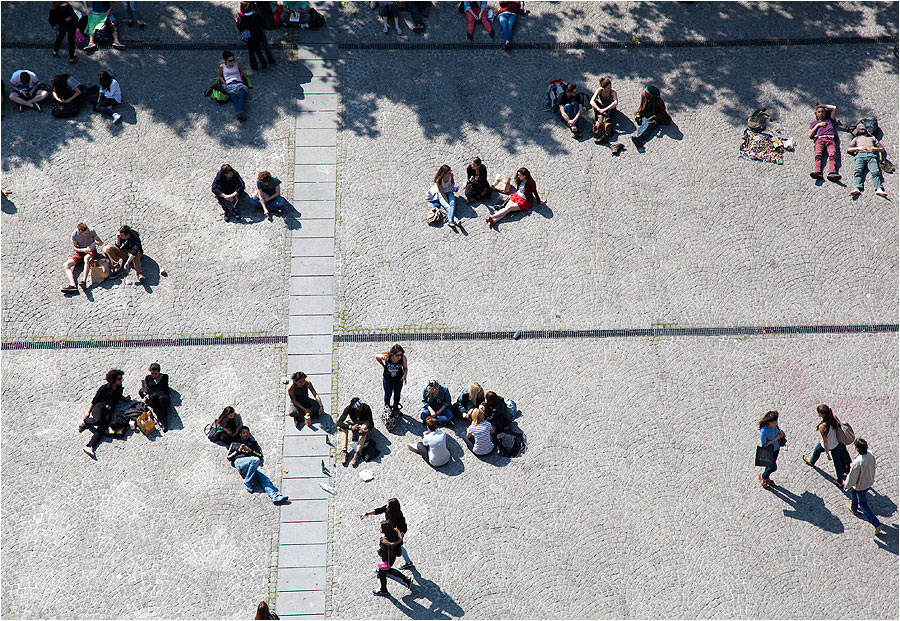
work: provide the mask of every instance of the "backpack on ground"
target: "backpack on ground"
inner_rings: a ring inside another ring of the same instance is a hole
[[[442,206],[438,205],[439,206],[432,206],[427,216],[426,221],[429,226],[437,226],[448,219],[447,213]]]
[[[385,406],[382,415],[382,420],[385,427],[388,431],[392,431],[396,426],[402,416],[401,412],[402,408],[402,405],[397,405],[394,409],[389,406]],[[372,441],[368,444],[374,444]]]
[[[547,98],[546,105],[549,110],[553,111],[557,109],[559,98],[564,93],[565,82],[561,79],[555,79],[550,82],[548,86]]]
[[[92,284],[97,284],[101,283],[107,279],[111,272],[111,267],[108,259],[104,257],[100,258],[90,260],[90,272]]]
[[[603,119],[609,117],[599,117],[599,115],[593,124],[591,130],[592,134],[598,141],[603,142],[608,141],[612,134],[613,124],[609,121]]]
[[[754,131],[764,131],[766,128],[766,122],[771,118],[766,109],[762,108],[763,109],[755,109],[748,118],[747,123],[748,128]]]
[[[838,425],[835,431],[838,442],[844,445],[849,445],[854,443],[855,439],[855,433],[849,423],[838,421]]]
[[[504,401],[511,415],[511,418],[514,419],[520,416],[521,414],[519,410],[515,401],[510,398],[505,398]]]
[[[209,97],[220,104],[225,104],[230,100],[230,96],[225,91],[220,81],[217,79],[216,83],[206,89],[204,96]]]
[[[219,444],[224,443],[226,436],[226,432],[221,426],[215,423],[210,423],[204,429],[204,433],[211,442]]]
[[[874,138],[876,135],[876,133],[879,129],[878,123],[876,118],[864,118],[866,119],[861,119],[854,125],[854,129],[858,124],[863,124],[866,128],[868,134]],[[855,134],[855,128],[854,130],[854,136]]]
[[[94,32],[94,42],[97,44],[112,42],[114,39],[113,34],[114,30],[108,17],[107,19],[96,28]]]
[[[526,447],[524,434],[511,431],[510,429],[507,429],[496,434],[496,440],[497,449],[500,454],[509,457],[515,457],[523,453]]]
[[[310,7],[308,10],[308,21],[309,29],[314,30],[318,29],[325,26],[326,22],[325,18],[314,8]],[[303,21],[301,15],[301,22]]]
[[[148,411],[140,413],[135,421],[135,426],[145,435],[149,435],[155,431],[156,427],[153,418]]]

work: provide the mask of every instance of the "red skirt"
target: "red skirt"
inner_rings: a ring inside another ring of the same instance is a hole
[[[533,204],[516,191],[510,196],[510,200],[518,206],[521,211],[527,211],[531,209]]]

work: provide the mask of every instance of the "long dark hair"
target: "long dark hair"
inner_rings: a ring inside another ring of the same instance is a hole
[[[762,429],[766,426],[771,422],[775,422],[778,420],[779,414],[777,410],[773,410],[766,413],[764,417],[759,421],[759,428]]]
[[[102,88],[109,89],[114,78],[106,71],[102,71],[98,73],[98,80]]]
[[[255,619],[272,619],[274,618],[271,613],[268,604],[264,601],[260,601],[258,605],[256,614]]]
[[[390,543],[396,543],[399,539],[399,535],[394,524],[387,520],[386,520],[381,523],[380,529],[386,540]]]
[[[226,406],[222,412],[216,420],[216,424],[220,425],[224,424],[224,423],[229,414],[236,412],[232,406]]]
[[[73,92],[68,84],[69,74],[58,74],[51,79],[51,84],[53,92],[61,99],[67,99],[72,96]]]
[[[392,356],[397,354],[404,355],[404,350],[402,346],[398,344],[394,344],[389,351],[389,356]]]
[[[392,498],[387,501],[385,515],[388,521],[395,525],[405,523],[405,519],[401,509],[399,501],[395,498]]]
[[[439,185],[444,175],[451,172],[451,168],[448,164],[443,164],[438,170],[434,178],[434,182]]]
[[[517,170],[517,175],[521,174],[525,179],[527,181],[533,181],[533,180],[530,173],[528,169],[524,167],[522,167]]]
[[[824,404],[820,404],[817,408],[817,412],[821,418],[822,422],[826,424],[826,433],[830,430],[839,426],[830,407]]]

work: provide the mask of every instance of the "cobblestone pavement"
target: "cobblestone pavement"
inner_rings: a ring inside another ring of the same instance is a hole
[[[266,456],[264,470],[278,486],[281,478],[282,386],[276,382],[284,365],[281,347],[244,346],[211,348],[150,348],[54,352],[32,351],[4,352],[2,373],[4,426],[2,452],[3,618],[246,618],[268,592],[277,541],[278,511],[263,493],[247,494],[238,475],[225,458],[227,450],[209,442],[201,430],[229,403],[251,428]],[[107,368],[118,367],[125,371],[125,392],[135,397],[149,362],[158,361],[169,375],[176,415],[171,414],[172,431],[149,439],[132,433],[124,440],[106,440],[97,447],[97,463],[81,453],[89,433],[78,434],[75,430]]]
[[[579,41],[629,41],[718,40],[760,38],[813,38],[831,36],[866,36],[897,35],[896,11],[889,4],[840,2],[768,3],[735,2],[723,3],[678,2],[529,2],[525,6],[531,13],[519,20],[513,34],[513,44],[549,43]],[[392,31],[386,37],[381,31],[381,21],[376,11],[370,10],[366,2],[341,2],[341,43],[420,43],[424,42],[465,43],[466,23],[455,2],[435,2],[426,21],[427,30],[421,34],[413,34],[408,12],[401,12],[404,35],[398,36]],[[480,24],[475,32],[475,43],[491,42]],[[494,43],[500,44],[499,25],[495,16],[492,24],[499,31]],[[489,3],[489,7],[496,11],[497,3]]]
[[[376,436],[385,455],[368,465],[376,479],[364,484],[353,469],[336,466],[332,557],[334,618],[851,618],[890,618],[897,614],[897,342],[896,335],[750,339],[704,338],[472,343],[407,343],[411,374],[402,398],[408,421]],[[420,391],[432,373],[448,385],[454,397],[472,380],[516,400],[523,414],[516,422],[527,436],[528,450],[519,458],[477,458],[463,447],[461,422],[450,434],[451,464],[435,472],[404,446],[422,431],[418,418]],[[814,406],[824,401],[849,420],[877,455],[879,468],[872,507],[889,529],[886,537],[873,543],[871,526],[843,508],[848,499],[830,484],[828,461],[813,471],[799,460],[816,442]],[[356,517],[393,496],[399,497],[410,528],[406,543],[415,566],[412,595],[399,582],[389,580],[390,600],[373,597],[379,519]],[[341,406],[356,394],[380,410],[379,368],[373,358],[378,343],[339,346]],[[761,490],[753,463],[758,417],[769,408],[778,408],[788,441],[773,479],[781,486],[777,493]]]
[[[286,296],[270,299],[272,291],[287,291],[286,223],[279,217],[270,222],[250,207],[243,206],[244,225],[223,221],[221,209],[209,189],[219,165],[230,161],[251,188],[257,172],[266,168],[281,178],[290,201],[292,114],[288,78],[294,67],[289,61],[255,75],[247,124],[236,121],[231,104],[220,106],[201,95],[214,79],[219,55],[215,52],[132,52],[127,58],[103,49],[93,58],[80,60],[71,71],[82,82],[96,81],[97,72],[105,68],[120,80],[124,96],[119,127],[87,108],[74,120],[53,119],[48,113],[17,112],[6,102],[3,119],[3,185],[13,192],[4,202],[3,253],[2,257],[4,337],[46,336],[77,338],[104,335],[193,333],[259,331],[282,333],[286,324]],[[124,287],[122,278],[91,287],[88,294],[65,299],[58,290],[65,281],[62,265],[71,253],[71,233],[80,220],[94,227],[106,244],[114,240],[118,227],[127,223],[140,232],[146,255],[147,287]],[[28,66],[43,80],[69,68],[41,52],[9,50],[3,54],[2,73],[7,77],[19,66]],[[203,69],[199,75],[166,69],[197,64]],[[246,62],[246,55],[237,50],[238,61]]]
[[[344,102],[354,102],[339,141],[339,206],[336,329],[450,328],[460,330],[644,327],[658,321],[682,326],[894,322],[897,308],[897,175],[886,175],[890,202],[875,196],[871,186],[855,203],[848,196],[849,188],[810,180],[814,152],[805,135],[816,100],[832,101],[846,120],[876,114],[883,123],[888,154],[897,153],[897,65],[887,46],[874,49],[852,84],[842,81],[844,63],[866,59],[867,46],[652,50],[653,66],[646,66],[647,51],[519,52],[504,60],[502,72],[472,73],[465,67],[484,64],[483,52],[397,51],[394,62],[386,63],[382,52],[349,52],[343,78]],[[635,130],[629,119],[622,119],[629,131],[618,138],[628,149],[617,158],[588,138],[573,142],[561,122],[542,107],[548,79],[562,77],[593,86],[602,75],[611,75],[624,113],[633,114],[643,84],[659,83],[676,124],[648,142],[644,153],[636,152],[628,136]],[[491,232],[484,221],[489,206],[458,201],[464,232],[425,226],[425,194],[439,165],[449,163],[463,186],[466,163],[477,154],[485,163],[490,178],[528,167],[546,204],[523,216],[510,216]],[[797,151],[785,154],[783,166],[737,159],[746,114],[757,104],[775,109],[775,126],[797,142]],[[750,86],[745,70],[728,75],[723,68],[778,66],[777,77],[767,72]],[[852,158],[843,154],[843,184],[852,184]],[[837,83],[846,84],[847,93],[834,92]],[[850,136],[842,133],[844,152]]]

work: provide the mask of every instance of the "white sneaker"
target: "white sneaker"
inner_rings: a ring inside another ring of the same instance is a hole
[[[118,124],[121,119],[121,114],[117,113],[112,114],[113,124]]]

